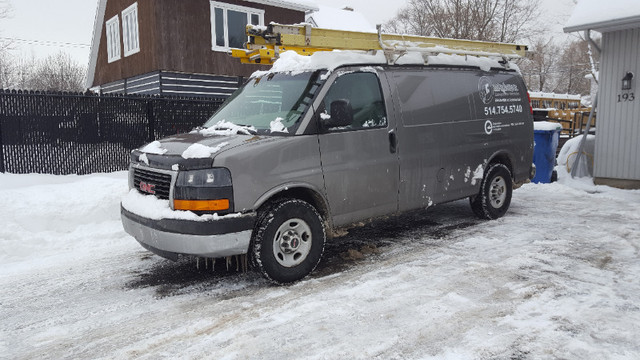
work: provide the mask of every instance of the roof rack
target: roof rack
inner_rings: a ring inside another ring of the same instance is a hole
[[[526,45],[430,37],[389,34],[381,34],[381,25],[377,25],[378,33],[359,32],[314,28],[310,24],[292,25],[271,24],[267,26],[247,25],[247,34],[250,39],[247,45],[247,49],[231,49],[231,55],[244,63],[269,65],[274,63],[281,52],[292,50],[302,55],[310,55],[318,51],[347,50],[373,51],[378,50],[384,51],[388,63],[392,64],[403,55],[409,52],[419,52],[424,56],[441,54],[463,55],[483,57],[498,57],[506,61],[523,57],[528,49]]]

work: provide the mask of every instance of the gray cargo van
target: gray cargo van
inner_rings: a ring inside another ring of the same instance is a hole
[[[385,63],[343,64],[330,69],[257,73],[243,86],[199,129],[160,140],[132,152],[129,178],[130,192],[122,201],[121,215],[125,230],[147,249],[163,257],[176,260],[179,255],[213,258],[247,254],[252,264],[268,278],[280,284],[295,281],[309,275],[320,261],[326,240],[332,238],[335,230],[356,223],[469,197],[474,214],[481,218],[494,219],[503,216],[509,207],[514,186],[532,178],[533,126],[526,88],[518,72],[497,62],[492,69],[461,65],[389,65]]]

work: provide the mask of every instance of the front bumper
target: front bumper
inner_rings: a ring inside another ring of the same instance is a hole
[[[166,219],[156,220],[143,217],[128,211],[121,205],[121,218],[125,231],[136,239],[142,246],[158,255],[176,261],[179,254],[211,258],[215,258],[243,254],[247,253],[256,216],[252,213],[239,216],[224,216],[214,220],[206,221],[198,221],[175,219]]]

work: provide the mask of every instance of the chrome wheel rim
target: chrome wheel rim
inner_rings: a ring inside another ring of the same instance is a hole
[[[306,258],[310,252],[312,241],[312,235],[310,226],[302,219],[295,218],[285,221],[278,229],[274,237],[273,246],[273,251],[276,261],[281,265],[285,267],[293,267],[302,263]]]
[[[507,195],[507,184],[504,178],[500,176],[498,176],[491,182],[489,194],[490,196],[490,202],[493,208],[499,208],[503,206],[505,202]]]

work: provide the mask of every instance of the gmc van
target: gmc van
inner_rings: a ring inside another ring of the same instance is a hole
[[[296,281],[311,273],[321,259],[326,239],[331,239],[336,230],[352,224],[468,197],[474,213],[480,218],[493,219],[503,216],[509,208],[513,187],[532,178],[533,125],[527,91],[519,73],[506,62],[474,62],[471,57],[428,56],[420,63],[388,64],[383,56],[361,55],[350,58],[344,54],[325,53],[321,60],[285,53],[271,71],[256,73],[199,129],[153,142],[132,152],[129,179],[130,193],[122,200],[121,215],[125,230],[147,249],[163,257],[176,260],[180,254],[213,259],[246,253],[254,266],[269,279],[280,284]],[[340,57],[340,61],[327,61],[331,56]]]

